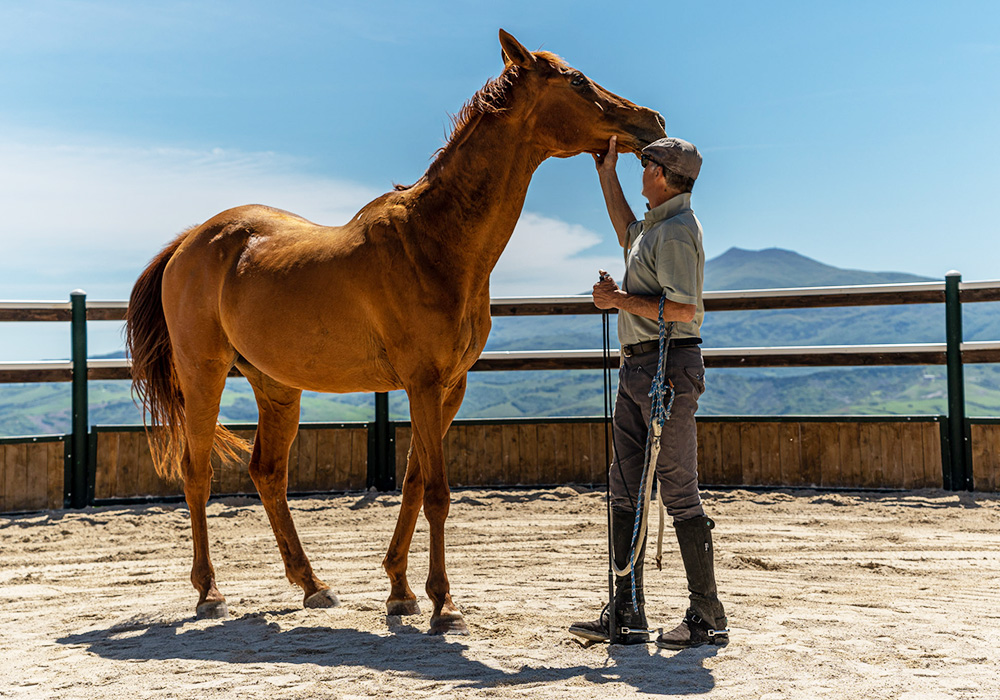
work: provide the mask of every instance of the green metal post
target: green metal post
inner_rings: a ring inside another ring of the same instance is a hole
[[[393,433],[389,419],[389,408],[388,393],[378,392],[375,396],[375,421],[369,424],[369,437],[368,444],[369,448],[368,469],[366,484],[369,488],[374,486],[379,491],[395,490],[395,470],[394,466]]]
[[[944,488],[951,491],[972,490],[972,482],[971,465],[967,459],[968,443],[965,408],[964,375],[961,352],[961,345],[963,337],[960,293],[961,273],[953,270],[945,275],[946,354],[948,397],[948,423],[950,454],[950,469],[945,472]]]
[[[87,372],[87,338],[86,293],[82,290],[75,290],[70,295],[71,304],[72,372],[72,418],[71,449],[72,465],[70,503],[71,508],[82,508],[87,505],[88,493],[89,426]]]
[[[393,461],[392,438],[390,433],[389,414],[389,401],[387,393],[380,392],[375,394],[375,410],[376,438],[378,446],[378,475],[377,488],[381,491],[395,490],[395,473]]]

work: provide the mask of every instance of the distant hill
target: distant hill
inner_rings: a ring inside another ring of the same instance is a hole
[[[861,367],[857,368],[721,369],[708,371],[709,390],[700,401],[701,415],[860,414],[942,413],[945,409],[946,393],[943,367]],[[702,332],[707,347],[924,342],[944,342],[944,315],[942,305],[901,306],[717,312],[707,314]],[[482,418],[599,415],[603,412],[601,374],[594,371],[473,372],[459,418]],[[757,251],[733,248],[706,263],[706,289],[739,289],[928,281],[926,277],[898,272],[874,272],[837,268],[789,251],[775,248]],[[502,317],[494,319],[486,350],[597,349],[602,345],[599,315],[536,317]],[[69,431],[70,418],[69,384],[0,385],[0,436]],[[302,401],[302,421],[371,420],[374,402],[368,394],[324,395],[306,392]],[[94,424],[139,423],[142,417],[130,398],[128,382],[90,382],[91,419]],[[1000,366],[969,365],[966,369],[966,396],[970,415],[1000,415]],[[995,304],[968,304],[964,311],[965,340],[1000,340],[1000,311]],[[226,421],[255,421],[257,408],[248,384],[232,379],[223,398],[220,417]],[[394,418],[407,414],[405,393],[392,392],[389,405]],[[122,357],[118,351],[101,357]]]
[[[852,285],[932,281],[931,278],[900,272],[876,272],[839,268],[822,263],[792,251],[776,248],[755,251],[732,247],[721,255],[705,262],[705,290],[724,290],[814,286]]]

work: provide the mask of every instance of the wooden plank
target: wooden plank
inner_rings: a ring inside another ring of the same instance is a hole
[[[589,424],[591,452],[591,479],[593,484],[598,485],[606,484],[609,463],[613,455],[613,446],[611,440],[611,427],[606,430],[603,420]]]
[[[318,457],[318,446],[317,448],[319,430],[315,428],[302,428],[299,430],[298,463],[298,467],[297,471],[300,479],[302,474],[315,474]]]
[[[350,428],[345,430],[350,433],[351,441],[351,452],[350,469],[347,475],[347,485],[350,490],[365,490],[367,481],[368,439],[368,432],[366,428]]]
[[[5,444],[5,495],[7,511],[17,511],[26,509],[26,487],[24,480],[27,458],[27,445],[23,443]]]
[[[65,445],[63,441],[47,443],[48,455],[47,497],[48,508],[53,510],[63,508],[64,498]]]
[[[505,467],[503,461],[503,446],[502,425],[491,425],[486,428],[484,447],[488,468],[484,483],[492,485],[508,485]]]
[[[316,430],[316,460],[298,469],[296,491],[314,491],[319,488],[319,484],[328,483],[335,483],[348,484],[351,479],[353,452],[353,446],[348,454],[350,459],[341,458],[337,443],[341,441],[342,434],[349,431],[330,428],[321,428]]]
[[[800,423],[783,422],[776,424],[778,426],[779,444],[780,474],[779,485],[799,486],[804,483],[802,471],[800,436]]]
[[[822,464],[821,455],[823,434],[821,429],[822,423],[810,422],[806,421],[799,424],[800,446],[800,483],[809,486],[819,486],[822,482]]]
[[[881,446],[881,438],[879,426],[873,423],[860,423],[859,428],[859,440],[862,462],[859,485],[865,487],[878,487],[883,481],[883,464]]]
[[[720,423],[720,451],[721,467],[717,483],[724,485],[737,485],[742,483],[741,450],[741,441],[739,423]]]
[[[48,445],[44,443],[34,443],[27,446],[25,478],[26,482],[27,507],[32,510],[43,510],[47,508],[47,487],[48,467],[47,463]]]
[[[838,423],[841,460],[841,469],[842,485],[846,487],[857,487],[862,485],[862,475],[867,463],[867,456],[862,456],[861,435],[861,423]]]
[[[138,432],[122,432],[119,438],[119,447],[115,471],[116,477],[115,484],[116,484],[114,497],[121,498],[135,497],[137,490],[137,477],[140,443],[145,440],[145,436]],[[148,444],[143,447],[148,451]]]
[[[974,488],[978,491],[998,491],[998,471],[1000,471],[1000,426],[985,424],[973,424],[971,428],[972,452],[972,461]]]
[[[924,469],[923,433],[926,429],[927,423],[908,423],[900,426],[900,435],[901,439],[900,450],[901,473],[900,478],[902,487],[907,489],[920,488],[916,485],[922,481]]]
[[[715,422],[704,422],[698,425],[697,434],[698,449],[697,456],[701,479],[707,483],[720,484],[721,466],[722,459],[721,452],[721,433],[720,424]]]
[[[902,488],[904,483],[902,457],[902,425],[897,422],[887,422],[879,425],[881,445],[883,472],[883,477],[880,486],[887,488]]]
[[[591,460],[592,464],[591,477],[593,485],[606,485],[610,466],[610,461],[613,457],[614,449],[612,436],[613,428],[610,424],[605,427],[604,420],[590,424],[591,446]]]
[[[995,491],[1000,490],[1000,425],[983,425],[981,431],[987,448],[986,459],[982,461],[981,473],[983,477],[983,485],[981,489],[974,483],[977,490]]]
[[[470,426],[469,457],[469,467],[467,473],[468,484],[478,486],[489,484],[494,468],[491,463],[486,446],[487,438],[487,432],[491,426],[482,425]]]
[[[572,424],[557,423],[552,425],[554,472],[556,476],[556,483],[566,484],[571,483],[577,483],[581,481],[573,460],[572,441]]]
[[[778,423],[761,422],[757,424],[760,434],[761,485],[779,485],[781,481],[781,437]]]
[[[315,431],[316,445],[315,475],[308,490],[329,491],[343,491],[349,489],[354,469],[354,436],[349,428],[340,428],[322,429],[318,428]],[[303,479],[305,473],[299,465],[299,480]],[[364,474],[367,480],[369,466],[365,464]],[[368,437],[366,430],[365,436],[366,444]]]
[[[763,468],[761,454],[761,441],[759,423],[751,422],[740,423],[740,444],[742,484],[749,485],[762,484]]]
[[[559,484],[555,458],[555,425],[542,423],[537,425],[537,456],[539,483],[550,484]]]
[[[518,429],[518,439],[520,459],[521,483],[528,485],[541,483],[538,456],[538,439],[537,426],[533,424],[519,424]]]
[[[0,444],[0,512],[6,512],[12,509],[8,508],[7,487],[7,477],[6,454],[7,444]]]
[[[504,423],[501,427],[501,461],[505,484],[514,485],[521,484],[520,457],[518,443],[518,436],[519,432],[517,426]]]
[[[943,488],[942,464],[941,425],[934,422],[923,435],[924,459],[924,479],[921,487],[930,488]]]
[[[592,431],[589,423],[574,423],[567,425],[569,438],[570,459],[575,482],[583,484],[594,484],[593,476]]]
[[[96,434],[95,487],[94,495],[96,499],[103,499],[112,498],[116,481],[116,475],[120,437],[120,433],[100,432]]]
[[[839,425],[835,423],[824,422],[816,424],[818,431],[817,437],[819,450],[818,456],[819,466],[819,484],[824,487],[831,486],[839,486],[843,484],[839,431]]]

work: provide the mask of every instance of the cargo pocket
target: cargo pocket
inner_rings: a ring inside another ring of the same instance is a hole
[[[704,367],[684,367],[683,371],[687,378],[691,381],[699,395],[699,396],[704,393],[706,388],[705,379],[705,371]]]

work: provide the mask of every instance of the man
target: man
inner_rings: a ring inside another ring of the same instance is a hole
[[[617,308],[622,361],[614,417],[614,460],[609,474],[612,537],[616,568],[627,567],[642,475],[652,398],[648,395],[659,357],[658,305],[663,295],[663,322],[673,324],[664,372],[665,382],[675,393],[670,416],[663,426],[660,450],[654,470],[666,508],[673,521],[688,582],[690,605],[680,625],[656,638],[657,647],[675,649],[728,642],[727,618],[717,595],[711,531],[715,523],[704,514],[698,489],[695,411],[705,387],[700,332],[704,311],[702,299],[704,260],[701,226],[690,206],[690,194],[703,162],[696,146],[677,138],[662,138],[642,150],[642,194],[649,204],[644,220],[636,220],[624,196],[617,174],[616,136],[611,138],[607,154],[594,156],[610,219],[625,252],[626,269],[621,288],[601,270],[602,278],[593,288],[594,304],[601,309]],[[617,629],[611,630],[607,607],[597,621],[573,623],[569,631],[588,640],[630,644],[649,642],[644,606],[643,573],[644,542],[639,542],[634,565],[636,607],[633,602],[630,576],[616,577],[614,600]]]

